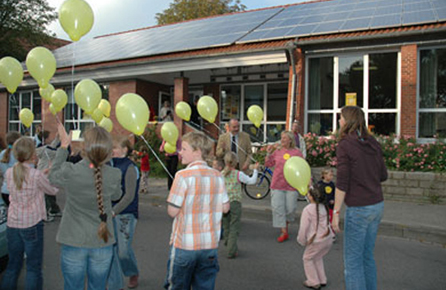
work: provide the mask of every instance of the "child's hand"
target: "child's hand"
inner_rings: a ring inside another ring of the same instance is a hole
[[[57,126],[59,136],[61,143],[61,147],[64,148],[68,148],[71,143],[71,137],[72,133],[71,130],[69,135],[68,135],[65,129],[65,128],[61,122],[58,122],[58,128]]]

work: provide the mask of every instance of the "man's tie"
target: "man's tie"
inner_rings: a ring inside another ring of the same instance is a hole
[[[231,149],[232,152],[237,153],[236,140],[236,136],[234,136],[236,135],[232,136]]]

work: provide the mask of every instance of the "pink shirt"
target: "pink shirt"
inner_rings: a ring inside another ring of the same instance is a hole
[[[296,189],[289,185],[284,176],[283,168],[286,161],[291,157],[296,156],[303,157],[303,155],[299,149],[295,148],[291,149],[281,149],[274,151],[271,155],[266,157],[265,162],[265,166],[270,167],[274,167],[274,171],[271,185],[271,189],[290,191],[295,191]]]
[[[316,226],[317,228],[317,233],[313,241],[315,243],[322,241],[328,238],[332,238],[333,234],[328,224],[327,213],[324,205],[319,204],[319,221],[317,218],[317,208],[315,203],[311,203],[306,206],[302,212],[297,240],[297,242],[303,246],[305,246],[313,236],[316,232]],[[329,231],[327,236],[327,230]],[[317,222],[319,224],[317,227]]]
[[[46,212],[44,194],[55,195],[59,189],[50,185],[47,176],[38,170],[28,166],[28,175],[26,178],[21,190],[18,190],[13,179],[13,168],[8,169],[6,172],[6,177],[7,187],[10,193],[9,195],[10,203],[8,210],[7,226],[13,228],[28,228],[34,226],[42,220],[46,220]]]

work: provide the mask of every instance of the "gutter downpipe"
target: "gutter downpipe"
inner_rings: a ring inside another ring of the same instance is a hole
[[[295,94],[296,96],[296,82],[297,74],[295,64],[296,66],[296,61],[294,55],[294,51],[295,51],[297,47],[297,43],[298,39],[296,37],[295,41],[291,41],[287,42],[285,46],[287,55],[289,56],[289,60],[290,60],[293,72],[292,76],[291,97],[291,102],[289,114],[290,117],[288,121],[288,130],[292,129],[291,128],[294,117],[294,108],[296,105]]]

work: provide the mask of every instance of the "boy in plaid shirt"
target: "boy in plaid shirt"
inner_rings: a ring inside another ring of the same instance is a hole
[[[170,242],[171,248],[165,285],[165,289],[210,289],[214,289],[216,276],[219,269],[217,253],[218,243],[220,236],[222,215],[230,210],[229,199],[226,191],[224,179],[220,172],[208,166],[204,159],[211,152],[212,143],[202,132],[191,132],[183,136],[181,153],[182,163],[188,165],[185,169],[177,172],[168,199],[168,214],[174,218]]]

